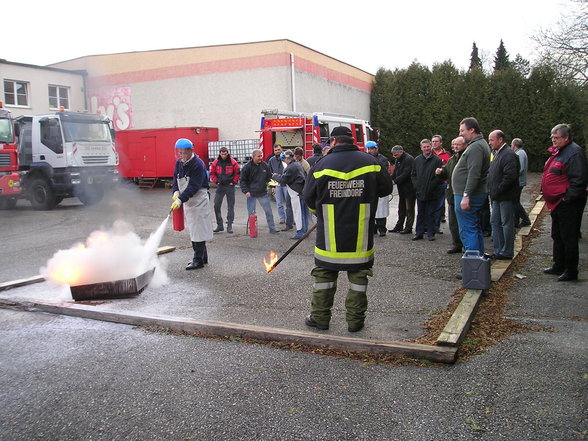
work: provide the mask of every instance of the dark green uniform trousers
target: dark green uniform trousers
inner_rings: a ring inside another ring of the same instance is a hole
[[[331,317],[331,309],[333,305],[335,293],[337,288],[337,280],[339,271],[330,270],[315,266],[311,272],[315,280],[313,287],[313,294],[311,304],[311,316],[317,323],[327,325],[329,324]],[[363,325],[368,304],[367,295],[368,276],[372,276],[373,272],[371,268],[357,271],[347,271],[348,280],[350,284],[345,303],[346,311],[346,320],[349,326],[354,327],[359,325]]]

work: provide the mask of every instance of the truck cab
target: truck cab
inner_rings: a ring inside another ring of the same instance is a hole
[[[35,209],[51,209],[65,197],[78,197],[86,206],[101,201],[106,189],[118,183],[118,155],[115,149],[108,118],[95,114],[59,111],[52,115],[30,116],[21,116],[16,119],[18,141],[19,169],[22,173],[22,188]]]

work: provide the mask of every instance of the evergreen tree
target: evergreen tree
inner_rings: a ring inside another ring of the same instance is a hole
[[[482,61],[479,56],[478,49],[476,44],[474,41],[470,58],[470,62],[469,71],[471,71],[477,69],[482,70]]]
[[[507,69],[511,67],[511,62],[510,62],[508,53],[505,48],[505,47],[503,42],[501,38],[500,44],[497,50],[496,55],[494,59],[494,72],[496,72]]]
[[[531,70],[530,66],[530,62],[519,54],[517,54],[512,64],[512,67],[516,70],[522,75],[526,77],[528,76]]]

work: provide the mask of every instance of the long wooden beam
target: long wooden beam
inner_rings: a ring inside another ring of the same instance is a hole
[[[231,336],[269,341],[275,341],[308,345],[317,347],[330,348],[341,350],[383,354],[394,354],[436,362],[452,363],[456,360],[457,348],[392,341],[373,340],[320,334],[308,332],[206,320],[196,320],[130,312],[121,313],[99,310],[95,306],[76,304],[66,304],[60,305],[26,302],[5,301],[0,298],[0,307],[23,310],[44,312],[138,326],[153,326],[177,331],[194,332],[210,335],[227,337]]]

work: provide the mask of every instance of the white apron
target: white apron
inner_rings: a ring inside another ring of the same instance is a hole
[[[390,195],[386,195],[388,196],[380,197],[378,200],[377,208],[375,218],[387,218],[389,215],[389,207]]]
[[[291,199],[291,203],[294,219],[296,226],[297,231],[303,229],[302,215],[302,211],[301,207],[300,198],[297,192],[292,189],[287,184],[287,190],[289,195]]]
[[[183,204],[185,224],[189,232],[191,241],[194,242],[200,242],[212,240],[213,236],[213,231],[211,211],[209,200],[208,192],[206,188],[201,188],[196,194]],[[189,182],[189,177],[177,178],[180,194],[185,190]]]

